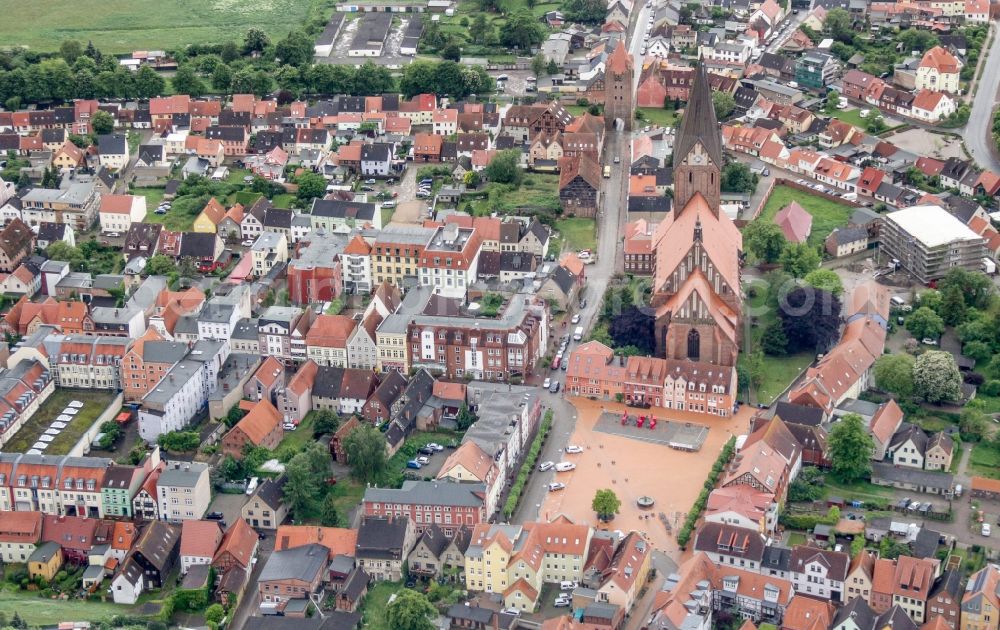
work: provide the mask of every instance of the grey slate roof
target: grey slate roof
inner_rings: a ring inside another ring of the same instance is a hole
[[[383,503],[478,507],[482,505],[486,490],[484,484],[472,483],[458,483],[443,481],[426,481],[406,480],[401,489],[381,488],[368,488],[364,495],[364,501]]]
[[[322,545],[315,543],[302,546],[273,552],[262,570],[259,581],[270,581],[292,579],[301,579],[308,582],[312,581],[326,566],[329,549]]]
[[[696,143],[700,142],[713,163],[717,165],[722,165],[722,149],[718,122],[715,115],[711,91],[704,64],[698,64],[689,98],[673,152],[674,167],[678,166],[686,157]]]

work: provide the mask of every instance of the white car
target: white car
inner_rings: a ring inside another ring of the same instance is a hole
[[[429,463],[429,457],[425,456],[421,456],[416,458],[416,460],[419,464],[424,465],[430,464]]]
[[[254,245],[254,240],[252,239],[247,239],[242,242],[242,246],[246,247],[250,247]]]
[[[921,343],[925,345],[935,346],[939,344],[938,343],[937,340],[928,337],[924,337],[926,338],[923,338]]]
[[[539,472],[545,472],[553,468],[555,464],[551,461],[546,461],[539,465]]]
[[[551,385],[551,378],[548,377],[544,379],[542,386],[544,389],[548,389]]]
[[[444,450],[443,446],[437,443],[432,442],[427,444],[426,443],[426,447],[431,449],[435,451],[436,452],[440,452]]]
[[[577,445],[568,445],[565,450],[566,453],[571,454],[578,454],[583,452],[583,448]]]
[[[569,607],[571,604],[571,600],[567,598],[557,597],[555,600],[553,605],[557,608],[562,607]]]
[[[561,462],[555,465],[555,470],[558,472],[565,472],[570,471],[575,469],[576,465],[570,462]]]
[[[297,427],[297,425],[293,423],[284,423],[283,426],[283,430],[288,431],[294,431]]]
[[[557,491],[561,490],[565,488],[565,484],[558,482],[554,482],[547,485],[549,491]]]
[[[989,523],[983,523],[981,528],[981,532],[982,536],[987,537],[991,536],[991,527]]]
[[[578,324],[580,321],[581,317],[579,313],[572,315],[571,322],[573,325]]]

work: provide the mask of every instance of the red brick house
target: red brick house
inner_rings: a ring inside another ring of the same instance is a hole
[[[0,232],[0,272],[11,273],[30,255],[35,243],[35,234],[29,226],[18,218],[14,218]]]
[[[440,162],[442,149],[444,140],[442,136],[424,133],[415,134],[413,146],[414,158],[414,162]]]
[[[241,459],[244,447],[248,444],[272,449],[276,448],[283,435],[281,413],[267,400],[261,400],[231,429],[222,437],[222,452],[237,459]]]
[[[210,140],[216,140],[221,142],[226,156],[240,156],[244,155],[248,152],[248,148],[250,136],[247,128],[238,126],[222,126],[216,125],[208,128],[205,133],[205,137]]]

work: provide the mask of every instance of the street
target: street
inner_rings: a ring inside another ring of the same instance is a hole
[[[992,134],[992,114],[1000,83],[1000,39],[993,28],[992,42],[972,104],[969,120],[965,129],[964,139],[968,150],[978,165],[996,172],[1000,172],[1000,160],[997,155]]]

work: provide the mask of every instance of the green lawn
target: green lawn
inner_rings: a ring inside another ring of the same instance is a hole
[[[360,609],[362,614],[362,626],[368,630],[391,630],[385,616],[386,605],[393,594],[404,590],[404,585],[400,582],[377,582],[368,592]]]
[[[75,400],[83,402],[84,406],[53,441],[45,451],[46,455],[64,455],[73,447],[82,435],[110,405],[115,396],[111,392],[97,390],[93,391],[84,390],[56,389],[39,409],[5,446],[3,450],[9,452],[24,452],[29,450],[32,446],[56,418],[66,407],[69,402]]]
[[[161,215],[154,215],[153,212],[162,201],[164,196],[164,188],[134,188],[129,192],[134,195],[144,196],[146,198],[147,212],[147,217],[143,220],[146,222],[153,222],[151,217],[157,217]]]
[[[807,540],[806,536],[799,532],[791,532],[788,539],[787,543],[789,547],[793,547],[798,545],[802,545],[806,544]]]
[[[764,355],[764,376],[763,381],[757,389],[757,401],[768,405],[772,403],[776,397],[784,391],[788,386],[814,359],[815,355],[811,353],[800,353],[800,354],[778,357]]]
[[[825,491],[825,497],[837,496],[849,502],[854,499],[879,501],[893,498],[892,488],[875,485],[866,481],[856,482],[849,484],[840,483],[830,475],[826,475],[824,479]]]
[[[851,109],[849,110],[835,110],[832,112],[824,112],[830,116],[858,127],[865,130],[866,124],[866,119],[861,118],[860,113],[861,109]]]
[[[5,19],[0,22],[0,40],[7,46],[23,46],[42,51],[55,51],[63,40],[74,39],[85,44],[90,40],[105,53],[128,53],[134,50],[177,49],[193,43],[221,43],[228,40],[241,41],[248,27],[260,27],[268,33],[273,41],[282,38],[291,30],[301,28],[307,20],[328,16],[326,0],[268,0],[261,2],[246,0],[178,0],[158,3],[147,0],[113,0],[99,4],[61,0],[37,0],[19,5],[16,11],[7,10]]]
[[[815,246],[822,245],[827,236],[836,228],[846,226],[854,208],[847,205],[834,202],[822,197],[808,193],[786,186],[775,186],[763,210],[757,220],[771,221],[780,209],[795,201],[813,216],[813,221],[808,243]]]
[[[280,208],[290,208],[292,202],[295,198],[295,195],[287,193],[276,194],[272,199],[272,203],[275,207]]]
[[[968,466],[970,474],[995,479],[1000,479],[1000,451],[994,448],[988,443],[979,442],[974,445],[971,452]]]
[[[567,218],[556,221],[555,228],[559,233],[568,249],[575,251],[586,249],[594,250],[597,244],[596,235],[596,225],[594,219],[577,217],[575,218]]]
[[[636,126],[657,125],[661,127],[672,127],[676,119],[676,112],[672,109],[667,109],[641,108],[637,111],[642,113],[642,120],[637,119]]]
[[[278,446],[273,450],[278,451],[290,450],[295,453],[301,452],[307,444],[313,441],[313,429],[315,412],[310,411],[294,431],[285,431],[281,441]]]
[[[391,208],[381,207],[381,220],[383,227],[388,225],[391,221],[394,213],[395,208]]]
[[[555,174],[539,173],[530,173],[525,175],[523,182],[518,188],[511,190],[509,185],[489,183],[470,200],[475,216],[485,216],[494,212],[522,214],[532,214],[532,211],[542,211],[554,214],[560,207],[558,186],[559,176]],[[463,209],[466,198],[461,202]]]
[[[952,462],[949,471],[953,474],[957,474],[963,455],[963,449],[967,447],[956,440],[955,443],[952,458]]]
[[[93,622],[106,620],[116,615],[132,614],[132,608],[111,603],[74,600],[54,600],[42,598],[35,593],[23,591],[11,592],[6,589],[0,590],[0,612],[9,620],[16,611],[29,626],[54,626],[64,621],[89,621]]]

